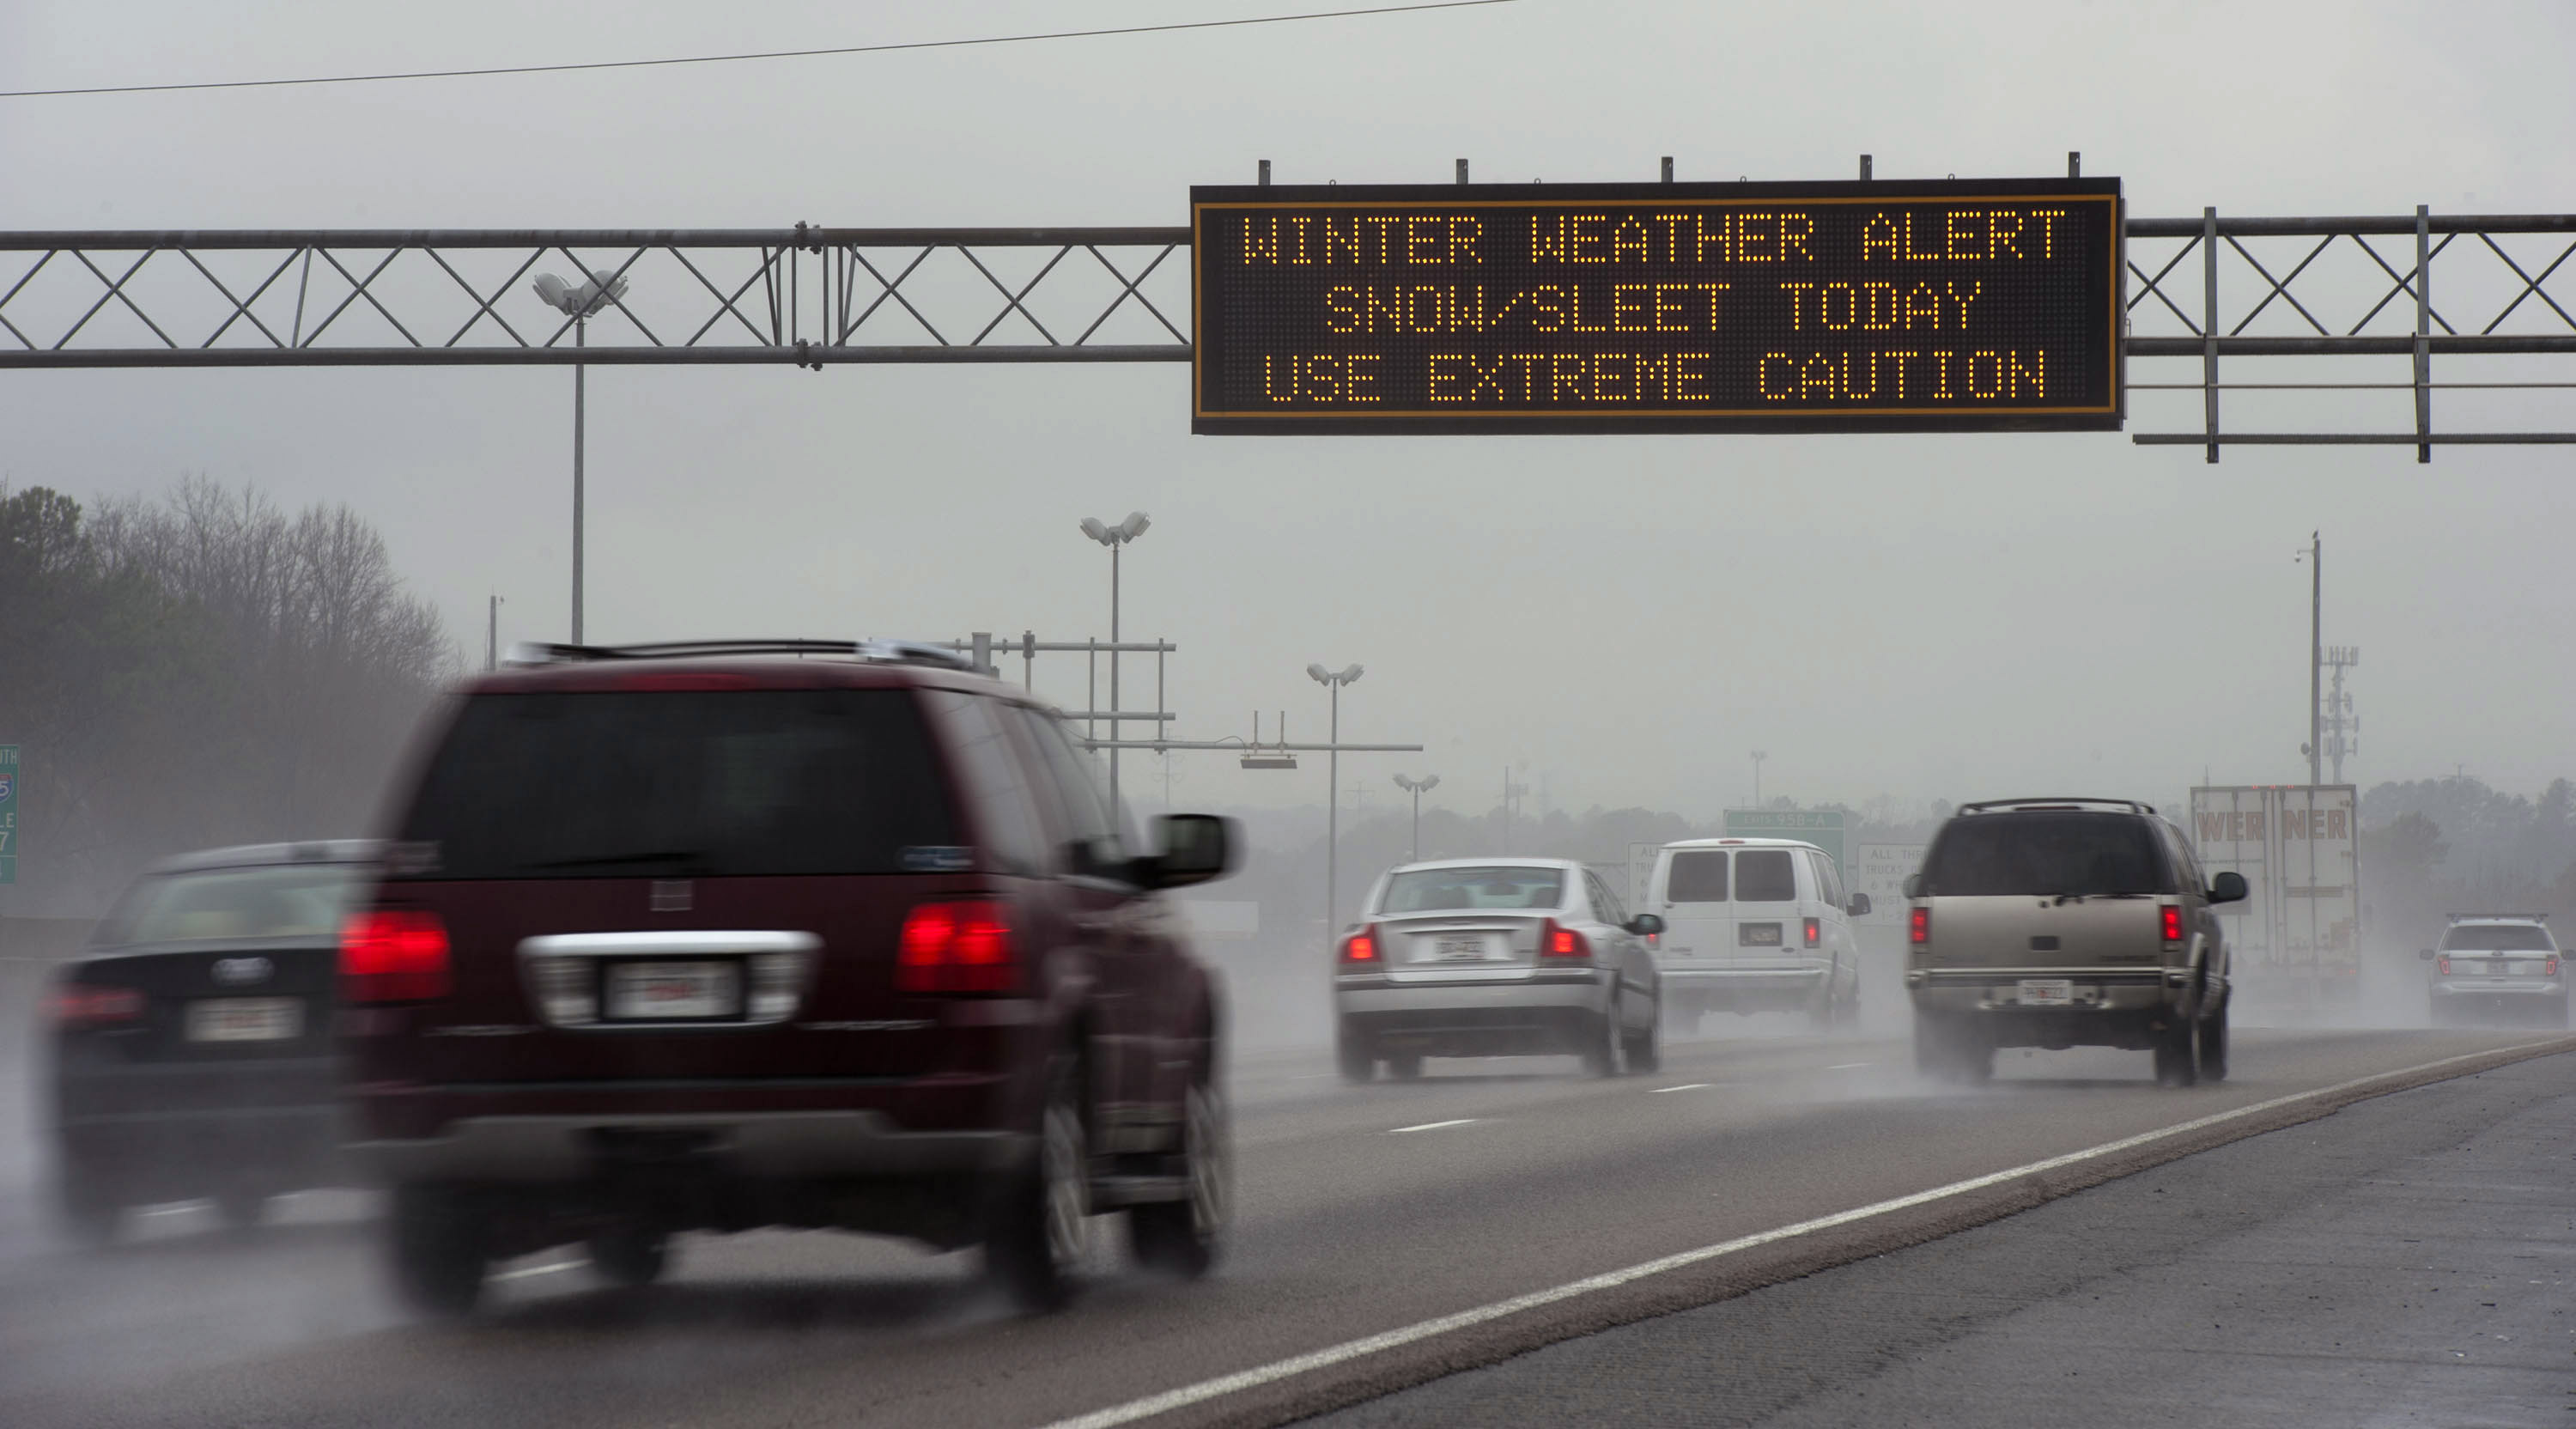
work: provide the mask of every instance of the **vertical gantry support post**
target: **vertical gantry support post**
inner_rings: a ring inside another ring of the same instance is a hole
[[[2429,464],[2430,458],[2429,320],[2429,243],[2428,206],[2418,204],[2415,216],[2416,261],[2415,266],[2416,325],[2412,356],[2414,393],[2419,464]]]
[[[586,375],[585,364],[575,363],[575,426],[573,447],[570,642],[577,647],[584,642],[585,478],[584,466]],[[586,346],[586,310],[575,322],[577,348]]]
[[[1661,156],[1661,182],[1669,184],[1675,181],[1673,156]]]
[[[2218,344],[2219,316],[2217,226],[2214,206],[2204,208],[2201,240],[2204,250],[2204,310],[2203,335],[2206,462],[2214,465],[2220,461],[2219,431]]]
[[[1266,187],[1271,185],[1271,161],[1267,159],[1258,160],[1257,181],[1258,186]]]
[[[1024,692],[1033,693],[1034,656],[1036,652],[1036,645],[1033,630],[1024,630],[1021,646],[1024,668]]]
[[[1873,156],[1865,153],[1860,155],[1858,161],[1858,178],[1862,181],[1871,181],[1873,177]]]
[[[1460,185],[1465,185],[1470,182],[1469,173],[1469,162],[1467,158],[1462,157],[1455,160],[1455,182]]]

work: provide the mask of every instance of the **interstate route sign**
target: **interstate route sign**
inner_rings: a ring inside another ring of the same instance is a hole
[[[2118,430],[2124,415],[2120,339],[2124,292],[2120,187],[2116,179],[1192,188],[1194,314],[1193,431],[1203,433]]]

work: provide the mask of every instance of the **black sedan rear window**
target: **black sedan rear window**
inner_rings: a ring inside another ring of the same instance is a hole
[[[747,690],[485,695],[471,699],[431,764],[400,832],[395,867],[414,876],[456,879],[854,874],[963,868],[968,862],[916,703],[901,690]]]
[[[2168,880],[2150,828],[2144,821],[2127,815],[2080,812],[2036,812],[1978,815],[1952,820],[1939,834],[1922,867],[1923,892],[1935,896],[2148,894],[2165,891]]]

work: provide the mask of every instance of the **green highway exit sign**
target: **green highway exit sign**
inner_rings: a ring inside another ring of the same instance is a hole
[[[1724,832],[1727,837],[1753,837],[1798,840],[1819,846],[1834,860],[1838,870],[1845,869],[1845,813],[1836,810],[1730,809],[1724,811]]]

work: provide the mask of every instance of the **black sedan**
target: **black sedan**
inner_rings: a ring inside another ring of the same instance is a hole
[[[340,920],[354,891],[373,871],[378,845],[360,841],[319,841],[213,850],[169,860],[140,878],[98,928],[88,949],[56,971],[49,993],[52,1126],[57,1207],[67,1229],[92,1244],[112,1240],[127,1207],[208,1197],[234,1225],[255,1225],[272,1195],[338,1180],[331,1022]]]

